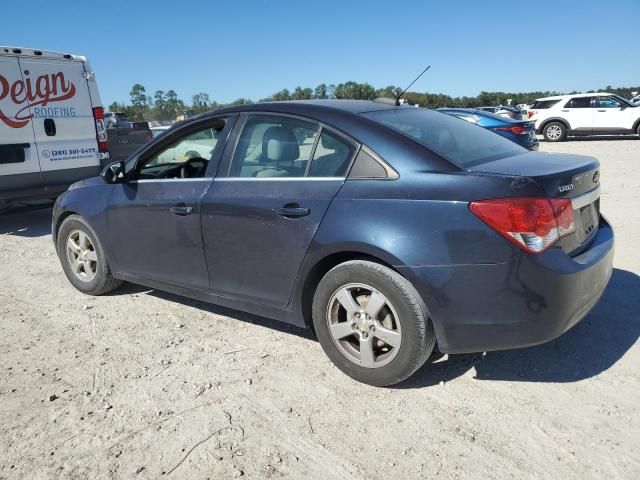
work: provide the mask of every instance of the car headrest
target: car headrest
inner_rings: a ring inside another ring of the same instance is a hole
[[[322,147],[328,150],[333,150],[337,153],[347,149],[346,145],[342,142],[329,135],[323,134],[321,138]]]
[[[263,137],[262,148],[262,162],[291,163],[297,159],[300,155],[298,142],[296,137],[292,130],[285,126],[274,126],[267,129]]]

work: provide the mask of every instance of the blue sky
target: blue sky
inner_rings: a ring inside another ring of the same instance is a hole
[[[190,101],[192,94],[203,91],[221,103],[244,97],[256,100],[281,89],[349,81],[368,82],[377,87],[408,84],[428,63],[433,67],[411,90],[474,96],[481,91],[586,90],[608,86],[640,85],[640,60],[638,53],[640,22],[640,0],[535,2],[531,1],[371,1],[326,0],[321,2],[264,0],[206,1],[33,1],[5,2],[2,8],[3,21],[0,44],[63,51],[87,56],[96,72],[104,104],[127,100],[132,83],[141,82],[149,92],[174,88],[183,100]]]

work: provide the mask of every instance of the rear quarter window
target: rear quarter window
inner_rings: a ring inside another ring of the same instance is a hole
[[[555,99],[553,100],[536,100],[533,104],[531,108],[532,109],[540,110],[541,109],[548,109],[560,102],[560,99]]]

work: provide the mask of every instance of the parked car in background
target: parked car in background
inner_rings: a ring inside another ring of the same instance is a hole
[[[510,118],[516,120],[523,120],[524,118],[523,114],[518,108],[507,106],[497,106],[493,107],[489,106],[482,107],[477,107],[477,109],[483,111],[496,114],[503,117]]]
[[[601,297],[612,272],[614,231],[599,212],[599,162],[592,157],[532,152],[487,130],[433,110],[368,101],[320,100],[314,101],[264,103],[221,109],[187,120],[150,142],[128,161],[111,163],[99,177],[76,184],[58,199],[53,212],[52,237],[66,277],[79,291],[92,295],[104,294],[127,281],[274,318],[313,330],[330,359],[346,374],[371,385],[392,385],[408,377],[427,361],[436,344],[445,353],[481,352],[539,344],[559,336],[583,318]],[[197,142],[201,157],[179,159],[174,152],[190,151]],[[171,162],[158,161],[164,157],[176,158]]]
[[[440,108],[438,111],[457,117],[492,131],[530,150],[538,150],[539,146],[539,142],[536,135],[535,124],[531,121],[515,120],[477,109],[449,108]]]
[[[104,119],[106,128],[110,128],[123,127],[130,122],[124,113],[118,112],[106,112],[104,115]]]
[[[128,157],[142,146],[150,141],[153,137],[152,133],[148,126],[148,122],[127,122],[124,126],[113,128],[107,130],[109,146],[112,161],[126,160]]]
[[[109,154],[102,105],[94,73],[85,57],[56,52],[28,48],[0,47],[0,203],[0,207],[7,206],[9,202],[39,198],[52,199],[74,182],[97,175],[100,170],[100,160],[109,160]]]
[[[628,100],[616,95],[608,93],[588,93],[548,97],[536,100],[528,113],[530,120],[535,121],[537,132],[542,134],[547,141],[555,142],[565,140],[567,136],[580,135],[640,134],[640,107]]]
[[[154,137],[155,137],[166,131],[172,127],[170,126],[155,125],[150,127],[150,130],[153,136]]]
[[[631,99],[631,102],[637,105],[640,104],[640,95],[636,96]]]

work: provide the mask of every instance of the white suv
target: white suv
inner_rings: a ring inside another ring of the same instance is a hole
[[[535,101],[528,113],[529,119],[535,121],[537,133],[542,134],[547,141],[555,142],[564,140],[569,135],[640,134],[640,107],[619,96],[607,93],[590,93],[586,94],[567,95],[542,98]]]

